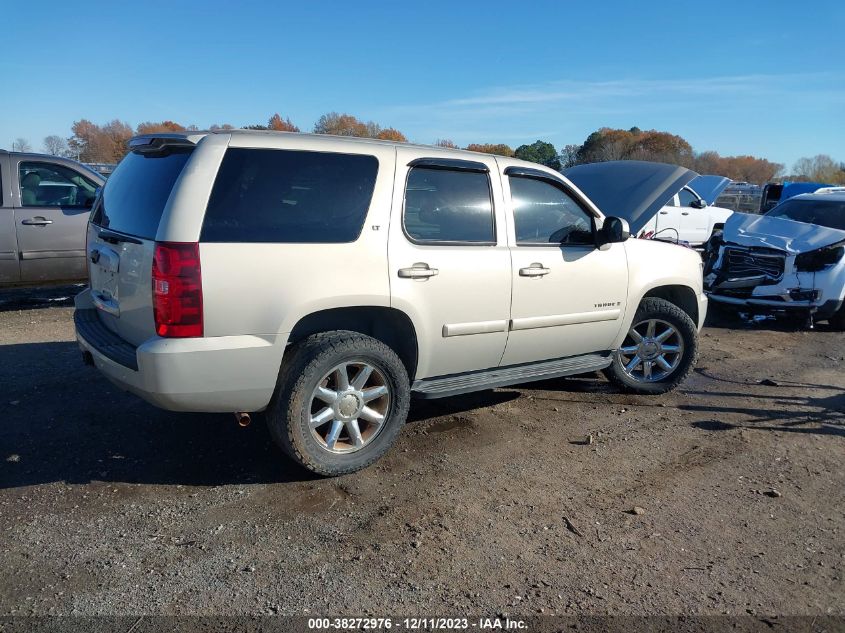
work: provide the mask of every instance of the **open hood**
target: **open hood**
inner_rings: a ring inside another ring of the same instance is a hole
[[[642,161],[611,161],[573,166],[562,173],[588,197],[607,216],[615,216],[626,220],[633,235],[637,234],[673,196],[698,175],[691,170],[675,165]]]
[[[699,175],[687,185],[709,205],[713,205],[715,201],[722,192],[732,181],[727,177],[715,175]]]
[[[825,227],[782,218],[739,213],[735,213],[726,221],[723,233],[724,241],[744,246],[776,248],[793,255],[822,248],[845,240],[845,231]]]

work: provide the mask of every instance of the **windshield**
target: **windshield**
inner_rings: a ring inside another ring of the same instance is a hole
[[[766,216],[786,219],[845,231],[845,201],[837,200],[824,200],[816,198],[814,199],[790,199],[773,208]]]

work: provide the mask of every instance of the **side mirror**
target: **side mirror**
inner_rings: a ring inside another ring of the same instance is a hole
[[[627,221],[617,217],[610,216],[605,218],[603,226],[597,233],[597,245],[600,246],[610,243],[620,243],[626,241],[630,236],[630,228]]]
[[[697,209],[703,209],[707,207],[707,203],[703,200],[699,199],[694,199],[690,204],[691,207]]]

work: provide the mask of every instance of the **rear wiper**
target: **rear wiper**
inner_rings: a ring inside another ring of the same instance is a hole
[[[125,242],[142,245],[144,243],[139,239],[109,230],[102,228],[98,230],[98,237],[103,240],[115,244]]]

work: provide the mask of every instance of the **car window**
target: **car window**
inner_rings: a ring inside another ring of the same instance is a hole
[[[364,155],[268,149],[231,148],[226,151],[210,197],[201,234],[201,240],[207,242],[332,243],[354,242],[360,234],[371,202],[378,170],[378,161],[373,155]]]
[[[679,196],[675,195],[667,202],[666,202],[665,206],[671,207],[675,207],[679,206],[678,203],[678,197]]]
[[[509,180],[513,209],[517,244],[593,244],[592,217],[563,189],[543,180],[528,177],[510,176]]]
[[[798,199],[790,199],[780,204],[767,213],[766,217],[782,218],[826,227],[845,231],[845,201],[838,200]]]
[[[424,167],[412,167],[407,178],[403,221],[406,233],[414,242],[453,242],[490,244],[496,242],[489,176],[483,172]]]
[[[678,195],[680,206],[685,207],[690,207],[698,198],[693,192],[685,188],[680,191]]]
[[[155,238],[160,220],[173,186],[191,154],[192,149],[179,147],[151,153],[130,152],[118,165],[104,186],[102,195],[92,213],[92,223],[102,227],[148,239]]]
[[[19,180],[22,207],[41,207],[45,206],[86,208],[92,205],[96,196],[97,184],[76,171],[64,165],[33,161],[22,161],[19,166]]]

